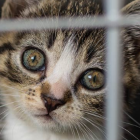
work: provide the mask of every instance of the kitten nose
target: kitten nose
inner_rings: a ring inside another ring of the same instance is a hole
[[[42,97],[44,104],[47,110],[48,114],[54,110],[65,104],[65,102],[61,100],[55,99],[51,97],[49,97],[43,94]]]

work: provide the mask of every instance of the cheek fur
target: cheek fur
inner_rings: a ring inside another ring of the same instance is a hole
[[[92,93],[88,94],[82,93],[79,91],[81,90],[77,91],[76,95],[79,101],[83,106],[83,109],[82,110],[86,112],[90,111],[93,112],[98,113],[103,115],[104,113],[104,94],[95,95],[97,96],[90,94]]]

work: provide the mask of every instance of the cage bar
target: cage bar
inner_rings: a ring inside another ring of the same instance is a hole
[[[106,38],[107,44],[107,85],[106,104],[106,128],[106,140],[121,140],[121,128],[120,130],[122,115],[121,111],[122,105],[122,99],[121,95],[122,90],[121,85],[122,87],[121,80],[121,65],[122,67],[121,59],[122,61],[121,56],[122,50],[120,46],[120,34],[119,27],[117,26],[115,27],[111,27],[107,28]],[[120,13],[121,1],[119,0],[106,0],[105,2],[105,6],[106,14],[107,18],[111,21],[116,21],[121,17]]]
[[[140,25],[140,17],[137,15],[132,15],[128,17],[126,16],[119,17],[118,19],[114,20],[111,19],[106,16],[92,17],[77,17],[73,18],[65,17],[61,17],[57,19],[55,18],[50,18],[32,19],[26,19],[4,20],[0,20],[0,31],[16,31],[33,30],[50,29],[58,29],[63,28],[61,29],[76,28],[93,28],[110,27],[118,27],[134,25]]]

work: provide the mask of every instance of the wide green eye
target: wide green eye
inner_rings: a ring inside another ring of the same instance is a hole
[[[82,76],[80,80],[82,85],[86,88],[90,90],[96,90],[102,87],[103,87],[104,83],[104,75],[102,71],[98,70],[89,70],[85,72]]]
[[[44,53],[41,51],[37,49],[33,48],[29,49],[28,49],[24,51],[22,58],[22,62],[25,68],[32,71],[40,71],[45,69],[45,60]]]

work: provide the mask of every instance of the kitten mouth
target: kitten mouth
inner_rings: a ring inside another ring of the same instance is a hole
[[[53,118],[51,114],[52,113],[50,113],[46,110],[42,110],[40,113],[34,114],[34,118],[35,117],[38,119],[42,119],[48,121],[48,120],[51,121],[53,120]]]
[[[44,117],[46,117],[48,119],[52,119],[52,117],[48,114],[44,115]]]
[[[43,118],[47,120],[53,120],[51,116],[49,115],[51,114],[45,114],[43,115],[35,115],[36,117]]]

